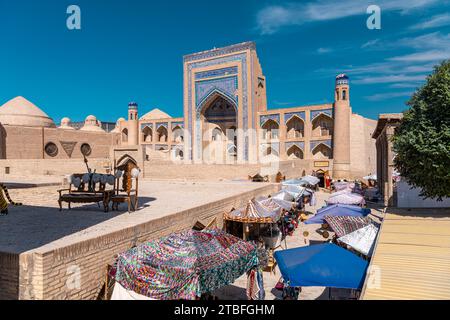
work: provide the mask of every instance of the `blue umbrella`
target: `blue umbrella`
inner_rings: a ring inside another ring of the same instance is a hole
[[[362,207],[352,205],[336,204],[337,205],[332,205],[319,209],[315,215],[311,218],[305,221],[305,224],[320,224],[325,222],[324,217],[327,216],[345,216],[364,217],[371,213],[371,210],[367,208],[360,208]]]
[[[289,286],[294,287],[316,286],[323,287],[353,289],[361,289],[363,285],[365,276],[368,266],[368,262],[354,254],[334,244],[328,243],[324,244],[314,245],[286,250],[276,251],[274,255],[284,280]]]

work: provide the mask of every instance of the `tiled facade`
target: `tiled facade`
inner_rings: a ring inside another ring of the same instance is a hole
[[[310,162],[309,167],[331,173],[337,178],[349,178],[375,171],[375,147],[370,135],[375,122],[352,113],[350,103],[350,89],[348,76],[342,74],[337,76],[334,86],[334,102],[326,104],[267,110],[266,83],[253,41],[184,56],[184,117],[152,120],[139,120],[139,144],[145,145],[148,151],[162,151],[182,159],[187,163],[223,163],[252,164],[261,162],[265,159],[294,160],[305,160]],[[176,135],[173,128],[181,129],[182,139],[178,130]],[[124,126],[130,125],[129,121]]]

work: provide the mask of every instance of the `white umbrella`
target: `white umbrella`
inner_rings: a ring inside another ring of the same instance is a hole
[[[376,174],[373,174],[363,177],[363,179],[368,180],[377,180],[377,176]]]
[[[346,244],[350,246],[357,251],[367,256],[371,256],[373,250],[376,237],[378,233],[378,227],[371,223],[363,228],[356,230],[348,234],[338,238],[338,241]]]
[[[306,181],[308,184],[313,186],[319,183],[320,181],[320,179],[314,176],[308,175],[303,177],[302,176],[301,180]]]

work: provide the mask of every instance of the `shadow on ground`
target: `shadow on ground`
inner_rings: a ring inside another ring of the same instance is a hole
[[[128,214],[127,208],[127,204],[121,204],[118,211],[114,211],[104,212],[102,205],[93,204],[73,205],[71,210],[67,209],[67,204],[63,205],[63,209],[61,212],[58,207],[32,206],[25,205],[16,207],[12,206],[9,207],[9,214],[5,216],[0,216],[0,252],[20,253],[43,246],[57,240],[89,228],[108,220],[124,214]],[[149,197],[139,197],[139,209],[151,206],[151,202],[155,201],[157,198]]]

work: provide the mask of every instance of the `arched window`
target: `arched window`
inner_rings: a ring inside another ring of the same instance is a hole
[[[161,142],[167,142],[168,137],[168,133],[167,129],[163,126],[162,125],[157,129],[158,137],[158,141]]]
[[[177,126],[172,130],[173,142],[178,143],[180,143],[184,141],[183,135],[183,131],[180,126]]]
[[[318,137],[321,136],[327,136],[332,134],[333,126],[333,121],[329,116],[322,113],[318,116],[312,121],[312,136]]]
[[[216,127],[212,131],[212,141],[221,141],[222,139],[222,131],[221,129]]]
[[[151,142],[152,140],[152,129],[148,127],[145,127],[143,131],[143,138],[144,142]]]
[[[122,142],[128,142],[128,129],[126,128],[122,130]]]
[[[331,157],[331,148],[322,143],[318,145],[312,150],[313,158],[316,159],[330,159]]]
[[[301,138],[304,136],[304,125],[303,120],[296,116],[293,116],[287,123],[286,125],[287,129],[287,137],[288,139]]]
[[[287,151],[288,158],[291,160],[298,159],[304,159],[303,152],[297,145],[292,145]]]
[[[265,151],[263,155],[266,156],[270,155],[279,156],[279,155],[278,151],[273,148],[270,145]]]
[[[264,139],[268,140],[272,139],[276,139],[278,138],[278,134],[279,126],[277,122],[271,119],[270,119],[264,123],[262,127],[264,136]]]
[[[347,99],[346,92],[347,94],[346,90],[343,90],[342,93],[342,100],[347,100]]]

